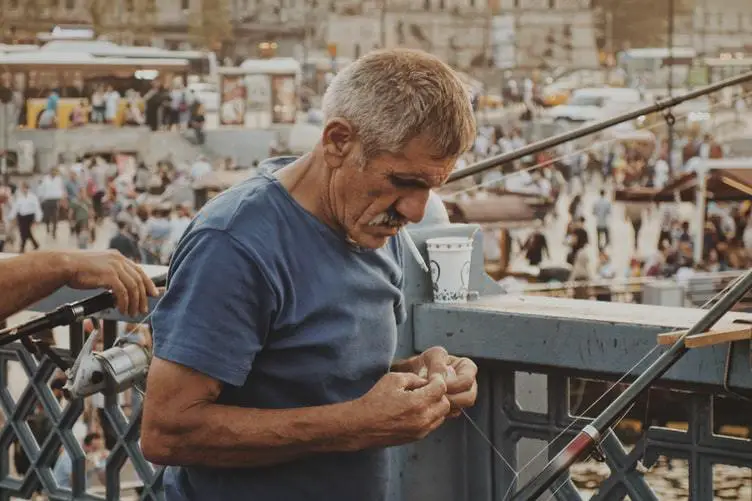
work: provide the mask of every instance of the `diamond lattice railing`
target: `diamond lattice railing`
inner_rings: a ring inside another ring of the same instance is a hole
[[[0,431],[0,501],[16,498],[30,499],[35,492],[42,492],[51,500],[118,500],[121,496],[121,471],[129,459],[142,485],[138,488],[140,500],[162,500],[161,471],[146,461],[139,447],[139,435],[142,398],[135,398],[130,418],[126,417],[118,402],[117,395],[105,395],[104,417],[114,439],[106,464],[104,496],[94,495],[86,489],[85,453],[73,433],[73,428],[84,412],[83,400],[70,401],[62,410],[48,383],[57,368],[48,356],[37,359],[18,343],[0,348],[0,408],[6,419]],[[73,467],[71,490],[58,487],[53,476],[53,469],[62,448],[70,455]],[[15,402],[9,390],[9,366],[12,362],[19,364],[28,381],[19,398]],[[38,442],[27,422],[37,407],[51,422],[51,431]],[[11,476],[12,447],[21,447],[29,461],[28,471],[19,479]],[[111,345],[116,331],[116,322],[106,321],[104,327],[106,345]],[[70,330],[74,335],[82,331],[75,327]],[[60,355],[67,356],[66,351],[57,351]],[[81,345],[71,340],[73,345]]]

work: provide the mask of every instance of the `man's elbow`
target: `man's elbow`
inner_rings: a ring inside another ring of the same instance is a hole
[[[148,410],[144,415],[141,428],[141,447],[144,457],[151,463],[162,465],[181,465],[187,463],[186,453],[189,447],[187,439],[190,435],[189,430],[182,426],[178,425],[178,421],[167,416],[150,416]]]
[[[159,426],[143,421],[141,433],[141,449],[144,456],[150,463],[161,465],[176,465],[180,463],[180,452],[175,439],[171,434],[161,431]]]

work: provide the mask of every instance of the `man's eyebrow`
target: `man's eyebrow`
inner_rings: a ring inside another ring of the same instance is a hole
[[[431,187],[430,183],[425,180],[424,178],[410,174],[392,173],[392,177],[397,179],[402,182],[409,183],[419,186],[429,188]]]

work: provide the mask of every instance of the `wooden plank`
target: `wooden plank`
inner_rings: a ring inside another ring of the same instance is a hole
[[[689,348],[695,348],[728,342],[752,339],[752,325],[729,325],[714,329],[708,332],[702,333],[687,337],[684,344]],[[670,345],[675,343],[682,335],[686,334],[687,330],[660,334],[656,337],[659,345]]]
[[[690,336],[685,341],[687,348],[696,348],[729,342],[752,339],[752,326],[739,326],[721,330],[708,332]]]
[[[671,345],[675,343],[680,337],[688,332],[688,330],[683,330],[674,332],[666,333],[662,333],[657,336],[657,341],[659,345]]]

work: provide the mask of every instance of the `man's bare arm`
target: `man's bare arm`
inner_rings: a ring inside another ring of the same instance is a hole
[[[35,252],[16,257],[0,260],[0,315],[0,319],[4,319],[13,314],[24,309],[38,301],[50,295],[69,281],[72,273],[70,263],[63,253],[49,252]]]
[[[236,468],[243,467],[249,468],[275,465],[318,453],[355,451],[370,447],[397,445],[422,438],[441,424],[449,411],[449,403],[445,396],[446,386],[441,377],[429,383],[413,374],[388,374],[366,395],[360,399],[343,403],[295,409],[257,409],[215,404],[222,389],[222,383],[181,365],[155,358],[149,372],[141,435],[141,447],[147,460],[158,464]]]
[[[136,264],[128,260],[116,251],[97,252],[79,251],[67,251],[65,252],[33,252],[12,258],[0,259],[0,321],[46,297],[65,285],[78,289],[93,289],[104,288],[111,289],[116,296],[118,309],[125,314],[135,315],[149,311],[147,296],[155,296],[159,293],[153,283]]]

